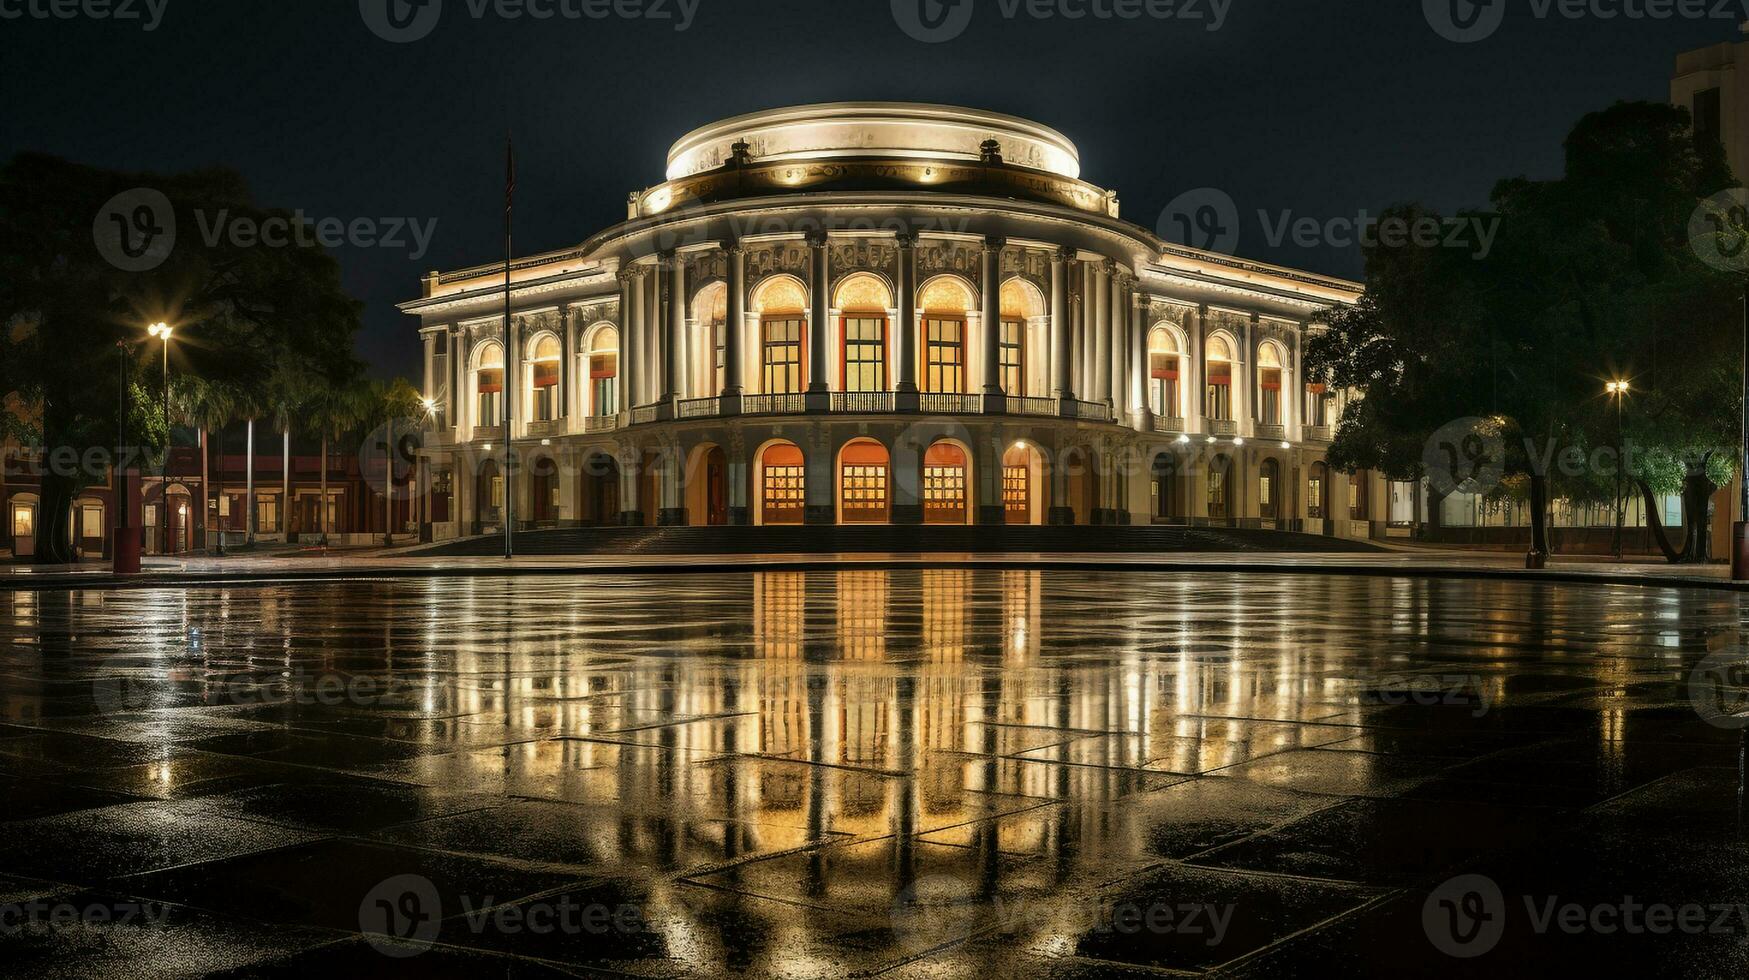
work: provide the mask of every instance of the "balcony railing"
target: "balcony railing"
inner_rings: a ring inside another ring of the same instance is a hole
[[[680,419],[691,419],[713,417],[720,413],[720,400],[715,397],[706,397],[680,400],[677,405],[676,417]]]
[[[1102,402],[1076,401],[1075,406],[1075,417],[1086,420],[1112,422],[1112,408],[1109,404]]]
[[[526,423],[526,438],[543,438],[564,435],[567,428],[567,422],[563,419],[553,419],[549,420],[534,420]]]
[[[608,432],[616,430],[619,426],[619,415],[606,415],[604,416],[594,416],[586,417],[584,421],[584,433],[590,433]]]
[[[982,397],[978,395],[970,395],[954,393],[921,393],[920,398],[920,411],[929,414],[979,414],[982,410]]]
[[[1256,437],[1262,441],[1279,442],[1285,440],[1286,436],[1285,427],[1280,425],[1260,424],[1256,426]]]
[[[743,397],[742,412],[747,415],[800,414],[805,411],[805,396],[799,393],[771,394],[747,395]]]
[[[1153,431],[1157,433],[1172,434],[1182,434],[1185,430],[1185,419],[1162,416],[1153,416]]]
[[[1047,397],[1009,396],[1006,400],[1007,411],[1011,414],[1029,416],[1054,417],[1058,415],[1060,403],[1058,399]]]
[[[1209,434],[1219,437],[1232,437],[1237,435],[1237,422],[1229,419],[1211,419],[1206,420]]]
[[[830,400],[830,411],[837,413],[892,413],[895,409],[895,398],[892,392],[832,392]]]
[[[1308,426],[1303,427],[1304,440],[1308,442],[1323,443],[1330,443],[1333,439],[1333,428],[1329,426]]]
[[[631,415],[632,424],[646,424],[657,421],[659,405],[646,405],[633,408]]]

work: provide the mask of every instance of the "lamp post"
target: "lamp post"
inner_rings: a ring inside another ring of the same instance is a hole
[[[161,549],[164,554],[170,554],[170,530],[168,488],[168,466],[171,442],[170,403],[168,380],[168,347],[173,331],[165,322],[157,322],[148,327],[148,335],[162,340],[162,376],[163,390],[162,401],[166,431],[166,440],[161,465],[160,506],[162,517],[162,528]]]
[[[1613,540],[1614,557],[1619,561],[1623,556],[1623,528],[1625,517],[1624,490],[1625,446],[1623,423],[1623,409],[1625,398],[1631,389],[1630,382],[1624,381],[1611,381],[1606,384],[1606,393],[1615,401],[1617,412],[1617,430],[1616,485],[1615,492],[1616,516]]]

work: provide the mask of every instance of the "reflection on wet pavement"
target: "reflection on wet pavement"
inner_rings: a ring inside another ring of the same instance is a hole
[[[1749,917],[1704,930],[1565,930],[1533,922],[1543,904],[1725,906],[1749,900],[1736,731],[1704,721],[1689,703],[1690,672],[1704,656],[1735,645],[1742,615],[1736,595],[1622,587],[1238,575],[862,569],[675,577],[400,580],[230,589],[24,592],[0,598],[0,958],[10,975],[401,975],[1112,976],[1215,971],[1240,976],[1506,974],[1585,968],[1685,976],[1741,975],[1749,956]],[[1478,875],[1501,890],[1497,904],[1441,903],[1455,876]]]

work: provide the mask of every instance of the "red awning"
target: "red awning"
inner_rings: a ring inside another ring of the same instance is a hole
[[[590,371],[591,380],[610,379],[616,377],[616,365],[613,359],[599,355],[591,358]]]
[[[1321,395],[1327,393],[1327,386],[1322,383],[1307,384],[1307,391],[1312,394]]]
[[[1178,380],[1179,376],[1179,371],[1175,368],[1155,368],[1152,372],[1153,379],[1168,380]]]

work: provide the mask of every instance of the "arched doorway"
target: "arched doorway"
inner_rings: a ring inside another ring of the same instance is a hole
[[[536,523],[557,522],[560,508],[559,503],[560,483],[557,462],[550,457],[543,456],[535,461],[530,470],[531,520]]]
[[[1157,524],[1170,522],[1185,516],[1179,477],[1180,467],[1178,457],[1171,452],[1157,454],[1152,463],[1150,488],[1152,521]]]
[[[1307,488],[1307,516],[1311,519],[1324,519],[1328,517],[1326,501],[1329,487],[1327,463],[1317,460],[1309,469]]]
[[[969,523],[970,509],[968,500],[969,472],[967,453],[960,445],[946,440],[934,443],[925,451],[922,476],[924,524],[963,525]]]
[[[620,471],[616,460],[606,453],[595,453],[586,459],[579,483],[579,518],[582,523],[592,526],[606,526],[616,524],[621,510],[619,498]]]
[[[35,554],[37,535],[39,508],[37,495],[30,493],[19,493],[8,499],[6,519],[8,536],[7,543],[15,557],[28,557]]]
[[[844,524],[884,524],[890,521],[890,456],[884,446],[872,440],[860,439],[846,444],[840,452],[839,479],[839,523]]]
[[[689,523],[695,526],[724,526],[728,524],[728,466],[726,452],[714,443],[694,447],[689,456],[685,482],[686,505]]]
[[[1259,516],[1265,520],[1279,520],[1284,509],[1281,502],[1282,487],[1280,475],[1281,471],[1279,462],[1272,457],[1264,459],[1259,468]]]
[[[476,533],[483,533],[489,528],[499,525],[502,520],[504,486],[498,463],[495,459],[486,459],[479,468],[475,483],[475,495]],[[319,530],[319,522],[303,524],[305,529],[313,532]]]
[[[1005,523],[1013,525],[1043,525],[1045,513],[1043,455],[1028,442],[1016,442],[1003,454],[1002,497]]]
[[[1226,521],[1230,516],[1230,481],[1231,459],[1225,455],[1216,455],[1211,459],[1208,469],[1206,484],[1207,515],[1211,520]]]
[[[1099,478],[1097,456],[1090,450],[1080,447],[1072,447],[1064,454],[1065,478],[1069,495],[1069,506],[1073,511],[1075,524],[1092,524],[1098,521],[1099,495]]]
[[[759,471],[756,477],[760,503],[758,514],[762,525],[800,525],[805,523],[805,460],[802,451],[793,443],[781,442],[772,444],[762,451],[759,458]]]
[[[81,558],[92,559],[101,558],[106,550],[107,534],[105,523],[106,506],[104,501],[93,497],[81,497],[73,504],[72,523],[76,552]]]

